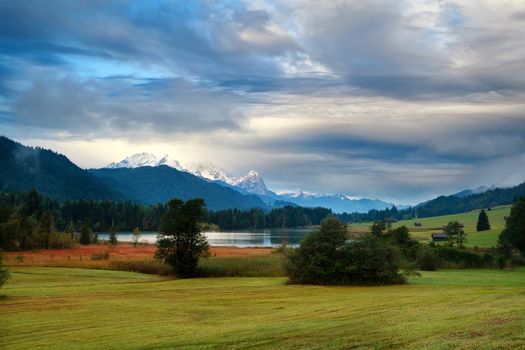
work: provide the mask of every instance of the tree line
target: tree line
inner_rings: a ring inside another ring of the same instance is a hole
[[[236,209],[232,209],[216,211],[205,211],[205,221],[209,223],[218,225],[223,230],[247,229],[270,228],[293,227],[315,225],[319,225],[322,220],[328,216],[333,214],[330,209],[322,208],[310,208],[286,206],[282,208],[275,208],[268,212],[259,209],[255,209],[244,211]]]
[[[167,204],[143,205],[132,203],[128,201],[122,202],[87,200],[65,201],[61,202],[40,195],[35,189],[27,193],[0,193],[0,249],[7,250],[47,249],[68,247],[77,241],[84,245],[97,241],[97,233],[102,232],[127,231],[159,231],[161,219],[168,209]],[[221,229],[226,230],[256,228],[294,227],[320,224],[321,220],[332,213],[329,209],[318,208],[284,207],[265,212],[259,209],[255,209],[244,211],[236,209],[213,211],[204,209],[200,222],[217,225]]]

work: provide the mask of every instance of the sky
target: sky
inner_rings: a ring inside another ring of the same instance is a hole
[[[510,186],[525,181],[525,1],[354,0],[312,1],[299,0],[165,1],[50,0],[0,1],[0,133],[28,145],[54,149],[84,168],[97,168],[137,152],[166,153],[179,161],[212,163],[237,176],[253,168],[261,173],[270,189],[281,191],[298,188],[317,193],[339,193],[409,204],[483,185]]]

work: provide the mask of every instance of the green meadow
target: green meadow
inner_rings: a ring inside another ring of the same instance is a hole
[[[525,269],[505,270],[450,270],[424,273],[411,279],[408,285],[376,287],[338,287],[285,285],[285,278],[267,277],[242,277],[175,280],[129,272],[64,268],[12,267],[12,279],[0,292],[0,348],[5,349],[213,349],[463,349],[525,349]]]
[[[415,219],[398,221],[391,226],[394,228],[404,225],[408,227],[412,236],[417,239],[423,241],[431,241],[431,233],[437,233],[442,232],[441,227],[452,221],[458,221],[465,225],[464,230],[468,234],[466,245],[472,247],[476,246],[485,248],[496,246],[498,237],[505,225],[505,216],[510,215],[510,206],[492,208],[492,211],[486,211],[491,225],[491,230],[480,232],[476,232],[476,226],[480,210],[474,210],[470,212],[457,214]],[[350,229],[362,230],[369,227],[372,223],[351,224]],[[422,225],[417,227],[414,224],[418,222]]]

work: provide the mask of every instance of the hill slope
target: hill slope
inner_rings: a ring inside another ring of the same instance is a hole
[[[153,204],[166,201],[175,197],[183,199],[198,198],[205,199],[207,207],[213,210],[233,208],[243,209],[258,208],[266,208],[264,202],[258,197],[254,195],[245,195],[234,190],[202,179],[189,173],[180,171],[165,165],[152,167],[148,166],[133,168],[123,168],[109,169],[109,168],[90,170],[91,173],[120,192],[125,193],[128,198],[134,201],[146,204]]]
[[[519,197],[525,197],[525,182],[514,187],[506,188],[500,188],[492,189],[482,193],[458,197],[457,195],[441,196],[417,206],[417,213],[419,217],[426,217],[451,214],[459,213],[482,208],[513,204]]]
[[[45,195],[58,200],[77,199],[108,199],[117,200],[123,198],[118,193],[94,176],[74,164],[65,156],[46,149],[28,147],[0,135],[0,192],[14,192],[29,191],[33,188]]]

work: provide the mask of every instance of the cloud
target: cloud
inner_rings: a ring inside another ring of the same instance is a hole
[[[525,28],[522,24],[525,7],[518,1],[508,1],[505,6],[489,1],[449,1],[411,0],[391,2],[338,0],[334,1],[185,1],[45,1],[0,2],[0,125],[8,134],[57,147],[72,156],[88,142],[111,150],[110,140],[119,139],[118,153],[103,163],[123,157],[123,150],[140,146],[160,152],[162,147],[173,147],[186,157],[217,163],[236,173],[257,167],[276,190],[298,187],[321,192],[339,192],[413,202],[424,197],[470,187],[517,181],[524,169],[525,136]],[[102,164],[93,158],[93,166]]]
[[[215,130],[238,128],[242,115],[235,107],[240,98],[226,92],[207,89],[193,85],[181,79],[158,79],[131,83],[125,79],[98,80],[78,81],[70,77],[58,78],[45,75],[35,80],[31,88],[23,93],[13,103],[10,122],[22,126],[29,126],[61,131],[71,135],[84,135],[88,137],[108,137],[116,134],[123,136],[158,134],[170,135],[174,133],[197,132],[209,132]]]

